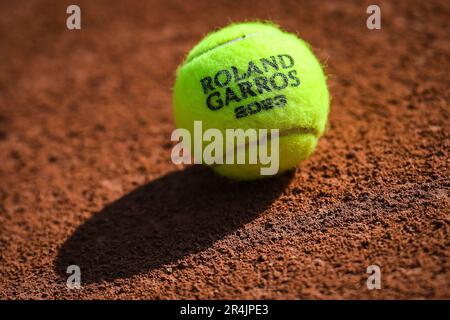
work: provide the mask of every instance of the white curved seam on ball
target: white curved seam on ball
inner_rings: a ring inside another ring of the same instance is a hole
[[[311,134],[317,138],[319,136],[318,132],[315,128],[295,127],[290,129],[280,130],[278,138],[286,137],[291,135],[306,134]],[[233,150],[229,150],[225,152],[224,159],[225,160],[230,153],[233,152],[233,155],[237,155],[237,152],[241,151],[253,146],[258,145],[263,145],[267,144],[267,142],[271,140],[271,135],[265,139],[261,141],[259,139],[251,141],[247,141],[243,144],[238,145],[233,148]],[[223,160],[223,164],[217,163],[212,164],[211,166],[216,166],[226,164]]]
[[[241,36],[227,41],[205,51],[200,53],[189,60],[188,60],[181,66],[185,66],[190,63],[194,60],[209,52],[234,43],[236,43],[246,39],[249,38],[257,36],[264,35],[276,34],[278,32],[255,32],[257,33],[253,33],[246,35]]]

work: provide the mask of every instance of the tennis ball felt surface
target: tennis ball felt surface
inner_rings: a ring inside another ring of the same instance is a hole
[[[233,24],[208,35],[190,51],[182,65],[178,68],[173,100],[176,126],[190,130],[193,139],[194,120],[202,121],[203,131],[210,128],[216,128],[223,132],[227,129],[280,129],[279,150],[280,173],[294,167],[313,152],[320,137],[324,132],[328,117],[330,100],[325,75],[319,62],[305,42],[294,35],[283,31],[271,23],[248,22],[248,23]],[[221,175],[240,180],[249,180],[263,177],[260,172],[261,166],[267,167],[259,164],[215,164],[211,167]]]

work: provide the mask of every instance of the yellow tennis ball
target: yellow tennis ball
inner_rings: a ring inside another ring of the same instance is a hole
[[[271,23],[249,22],[233,24],[208,35],[190,51],[185,61],[178,67],[173,99],[175,123],[177,127],[187,129],[194,140],[194,121],[201,121],[203,131],[210,129],[217,129],[225,136],[226,129],[279,129],[279,174],[294,167],[313,152],[320,137],[324,132],[328,117],[330,100],[326,82],[326,77],[320,64],[307,44],[296,36],[281,30]],[[261,174],[262,162],[250,164],[225,163],[210,165],[214,170],[224,176],[239,180],[248,180],[266,177]],[[255,146],[248,142],[243,150],[247,153]],[[230,151],[224,141],[224,154]],[[203,142],[200,149],[205,150],[208,142]],[[270,134],[267,148],[272,149]]]

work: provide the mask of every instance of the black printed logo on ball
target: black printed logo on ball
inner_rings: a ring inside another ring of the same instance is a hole
[[[234,66],[218,71],[215,75],[205,77],[200,80],[201,87],[206,97],[206,106],[213,111],[219,110],[232,104],[237,105],[234,110],[236,118],[241,118],[277,107],[284,107],[287,103],[287,98],[279,92],[288,87],[298,87],[300,84],[300,80],[297,75],[297,70],[294,69],[295,62],[291,55],[285,54],[281,54],[276,56],[271,56],[267,58],[262,58],[256,61],[249,61],[247,65],[247,70],[243,72]],[[251,97],[255,97],[260,95],[264,95],[264,99],[246,104],[245,100]],[[231,84],[237,84],[237,88],[232,89]]]

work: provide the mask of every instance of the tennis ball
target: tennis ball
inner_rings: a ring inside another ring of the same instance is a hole
[[[225,135],[226,129],[279,129],[279,174],[294,167],[313,152],[320,137],[324,132],[328,117],[330,100],[324,73],[320,64],[306,42],[294,35],[283,31],[273,23],[248,22],[230,25],[208,35],[190,51],[185,60],[178,68],[173,94],[174,115],[177,128],[187,129],[194,140],[194,121],[202,121],[202,130],[217,129]],[[262,162],[250,164],[225,163],[210,165],[220,175],[239,180],[250,180],[265,177],[261,174]],[[254,146],[248,142],[243,150],[246,154]],[[269,152],[274,149],[270,138],[266,141]],[[203,142],[201,149],[205,148],[208,142]],[[224,141],[224,152],[228,151]]]

